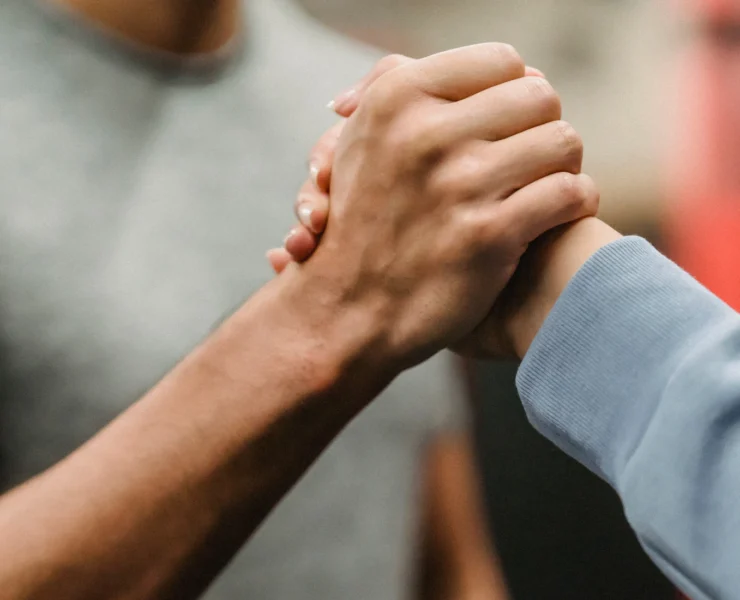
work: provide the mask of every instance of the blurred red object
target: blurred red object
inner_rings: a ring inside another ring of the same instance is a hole
[[[695,20],[705,18],[725,20],[740,16],[740,4],[735,0],[677,0],[676,4],[680,12],[689,17]]]
[[[740,309],[740,0],[682,0],[682,6],[695,21],[697,35],[693,38],[680,67],[681,90],[679,116],[675,125],[675,142],[669,166],[668,193],[671,200],[666,229],[668,248],[674,259],[735,309]],[[689,600],[679,593],[678,600]]]
[[[674,132],[675,145],[671,149],[667,190],[670,201],[665,230],[668,249],[674,259],[706,286],[736,309],[740,310],[740,0],[681,0],[680,6],[694,22],[696,35],[691,41],[679,67],[681,84],[680,105]],[[690,600],[678,592],[677,600]]]
[[[669,164],[668,192],[670,200],[665,232],[669,251],[674,259],[705,285],[736,309],[740,309],[740,0],[690,0],[688,9],[690,17],[695,21],[695,32],[680,66],[681,95],[678,121],[674,126],[675,142]]]

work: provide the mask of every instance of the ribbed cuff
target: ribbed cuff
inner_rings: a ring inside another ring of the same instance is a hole
[[[619,240],[601,249],[580,269],[557,302],[534,341],[519,370],[517,385],[530,421],[544,435],[565,451],[617,488],[619,475],[649,423],[668,378],[701,331],[727,316],[731,310],[644,240],[632,237]]]

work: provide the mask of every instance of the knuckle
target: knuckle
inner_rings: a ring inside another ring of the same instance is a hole
[[[562,110],[560,96],[552,85],[546,79],[537,77],[524,77],[523,82],[529,95],[533,97],[540,110],[548,116],[559,118]]]
[[[483,223],[463,207],[459,207],[454,213],[452,221],[456,225],[450,228],[450,234],[448,242],[457,258],[465,261],[469,261],[482,253],[485,245],[486,234],[483,230]]]
[[[477,189],[481,180],[484,176],[487,169],[487,165],[481,157],[471,153],[466,153],[455,162],[454,169],[457,175],[456,178],[460,183],[460,187],[467,188]]]
[[[565,121],[557,121],[554,125],[555,133],[557,137],[557,144],[565,156],[575,158],[582,158],[584,147],[582,138],[576,129],[569,123]]]
[[[459,252],[468,259],[493,251],[499,252],[508,247],[511,243],[513,237],[511,227],[507,227],[501,218],[498,218],[495,212],[491,213],[487,211],[481,212],[476,207],[469,205],[458,206],[457,215],[458,215],[455,239],[457,240]]]
[[[306,202],[306,199],[311,197],[313,190],[313,183],[310,181],[305,181],[298,191],[298,195],[296,197],[294,205],[296,208],[305,202]]]
[[[417,114],[411,119],[397,124],[389,138],[392,149],[396,156],[407,163],[418,161],[423,161],[425,165],[432,159],[442,152],[442,142],[437,124],[437,120],[434,116],[427,114]]]
[[[513,228],[505,223],[503,219],[494,217],[485,220],[481,220],[478,226],[476,235],[478,242],[476,249],[478,253],[493,251],[502,256],[508,253],[509,249],[516,245],[515,233]]]
[[[387,136],[387,141],[390,158],[397,164],[407,168],[412,165],[418,160],[419,148],[420,145],[419,134],[415,126],[406,123],[397,125],[391,134]]]
[[[328,154],[330,154],[333,148],[333,144],[328,140],[322,138],[311,150],[309,156],[309,165],[320,167],[326,159]]]
[[[493,245],[500,250],[510,247],[517,242],[516,228],[512,226],[512,223],[501,215],[494,212],[488,220],[486,224],[486,232],[488,243]]]
[[[579,176],[584,192],[584,196],[585,198],[582,206],[584,213],[590,216],[596,215],[598,211],[600,202],[600,192],[595,182],[588,176],[583,174]]]
[[[431,191],[435,196],[452,201],[468,199],[474,195],[472,190],[473,186],[457,170],[448,168],[442,168],[435,173],[430,184]]]
[[[391,54],[384,57],[378,61],[377,65],[377,69],[380,73],[384,73],[392,70],[406,63],[410,60],[407,57],[400,54]]]
[[[293,211],[296,216],[299,217],[301,209],[305,207],[314,208],[316,203],[313,195],[307,192],[301,192],[298,196],[294,202]]]
[[[406,83],[401,78],[393,76],[393,73],[386,73],[370,86],[364,99],[363,104],[375,118],[385,119],[395,114],[404,103]]]
[[[434,180],[433,189],[436,193],[443,197],[459,201],[469,200],[477,196],[481,181],[485,168],[483,161],[478,156],[468,153],[439,169]]]
[[[309,179],[305,179],[300,188],[298,193],[300,197],[312,194],[315,188],[313,182]]]
[[[345,125],[345,121],[342,121],[337,124],[325,132],[312,148],[309,154],[309,163],[317,161],[320,162],[328,161],[339,143],[339,139]]]
[[[517,50],[511,44],[505,43],[491,43],[491,49],[497,59],[505,64],[512,69],[520,69],[523,71],[525,67],[525,63]]]
[[[560,198],[564,208],[568,210],[577,210],[585,205],[589,201],[587,187],[584,183],[581,177],[568,173],[562,173],[558,178],[558,197]]]

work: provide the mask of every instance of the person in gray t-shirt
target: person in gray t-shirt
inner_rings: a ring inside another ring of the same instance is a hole
[[[367,71],[378,56],[316,25],[286,0],[252,0],[243,19],[237,1],[170,2],[160,15],[148,2],[127,0],[50,0],[47,4],[10,0],[0,3],[0,218],[0,322],[1,326],[0,475],[4,491],[58,462],[121,412],[207,334],[214,324],[271,277],[264,250],[275,245],[290,222],[288,207],[305,175],[305,153],[333,118],[323,107],[337,92]],[[398,380],[342,434],[262,527],[207,595],[209,599],[401,599],[409,596],[414,572],[415,544],[421,524],[434,542],[436,576],[445,576],[454,598],[499,599],[505,593],[488,549],[474,495],[461,390],[448,357],[439,357]],[[204,33],[191,23],[210,23]]]

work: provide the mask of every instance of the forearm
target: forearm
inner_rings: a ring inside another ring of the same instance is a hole
[[[262,291],[142,400],[66,461],[0,499],[0,589],[8,600],[31,598],[56,600],[106,598],[152,599],[197,597],[328,443],[392,376],[382,366],[365,363],[363,350],[370,337],[362,337],[362,324],[333,314],[327,320],[321,307],[313,311],[303,296],[321,292],[290,289],[288,276]]]
[[[736,367],[740,351],[740,317],[705,289],[642,240],[624,239],[595,252],[577,272],[554,304],[542,293],[543,314],[548,314],[533,342],[522,332],[519,346],[528,350],[518,376],[518,386],[529,417],[538,430],[617,489],[630,522],[648,553],[669,577],[695,600],[734,598],[740,584],[735,558],[740,548],[740,525],[734,500],[740,487],[740,420],[740,386]],[[560,249],[551,254],[549,264],[555,266],[555,255],[576,257],[576,249]],[[558,286],[543,279],[544,289],[555,290]]]
[[[482,495],[476,470],[474,453],[469,432],[462,430],[437,436],[429,449],[426,469],[424,539],[422,600],[505,600],[508,596],[504,578],[490,539],[482,502]]]
[[[621,237],[619,233],[597,218],[587,218],[549,233],[536,242],[522,260],[521,268],[512,281],[513,296],[507,299],[509,304],[515,306],[507,323],[507,336],[517,356],[522,359],[557,301],[571,280],[592,255],[600,249]]]

